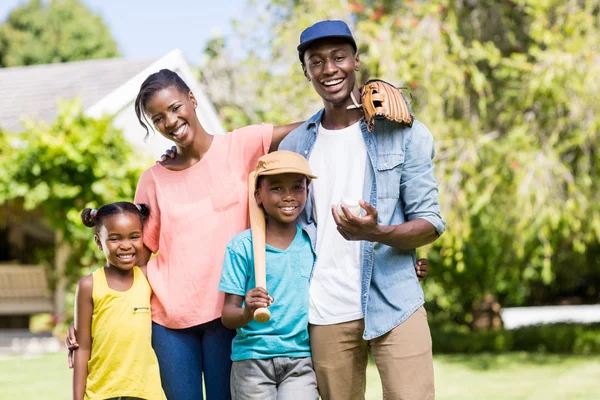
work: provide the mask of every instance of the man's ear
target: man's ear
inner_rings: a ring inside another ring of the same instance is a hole
[[[98,235],[99,234],[95,234],[94,236],[95,242],[97,246],[100,250],[103,250],[101,241]]]
[[[307,68],[306,70],[306,65],[304,64],[302,64],[302,67],[304,75],[308,81],[309,83],[311,80],[311,79],[308,75]]]
[[[359,71],[360,69],[360,58],[358,52],[356,52],[354,56],[354,67],[355,71]]]

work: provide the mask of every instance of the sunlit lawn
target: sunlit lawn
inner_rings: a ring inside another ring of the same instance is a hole
[[[506,399],[548,400],[553,399],[600,399],[600,356],[581,357],[577,356],[513,354],[503,355],[469,355],[435,356],[435,366],[437,399],[483,399],[487,400]],[[7,357],[0,356],[0,399],[34,400],[62,400],[70,398],[71,382],[71,373],[66,366],[66,357],[64,353],[32,357],[15,356]],[[369,371],[367,399],[381,399],[381,389],[375,365],[369,365]]]

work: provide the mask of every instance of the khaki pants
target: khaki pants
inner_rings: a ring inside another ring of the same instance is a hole
[[[311,349],[314,367],[316,373],[319,392],[323,400],[360,400],[365,398],[366,380],[366,371],[368,360],[368,351],[372,354],[381,378],[383,390],[383,400],[432,400],[435,396],[431,337],[425,309],[421,307],[401,324],[383,336],[367,341],[362,338],[364,323],[363,319],[332,325],[309,325]]]

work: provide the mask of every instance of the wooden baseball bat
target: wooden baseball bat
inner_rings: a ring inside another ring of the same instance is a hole
[[[249,194],[249,212],[252,240],[253,244],[254,264],[256,287],[263,287],[266,291],[266,224],[263,210],[257,205],[254,194],[255,188],[255,171],[250,173],[248,180]],[[270,311],[266,308],[257,308],[254,313],[254,319],[259,322],[267,322],[270,318]]]

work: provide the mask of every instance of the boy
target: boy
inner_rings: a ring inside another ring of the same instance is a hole
[[[297,217],[304,209],[308,194],[308,186],[315,177],[310,172],[307,160],[299,154],[288,151],[276,151],[260,158],[256,169],[254,189],[255,203],[249,207],[262,207],[266,215],[266,282],[270,292],[255,285],[254,266],[251,231],[247,230],[234,237],[227,247],[219,289],[225,293],[225,303],[222,314],[222,320],[225,327],[238,329],[232,344],[231,394],[234,399],[318,399],[316,378],[312,365],[308,334],[309,282],[315,258],[308,235],[297,224]],[[254,310],[269,306],[271,319],[265,323],[259,323],[253,319]]]

